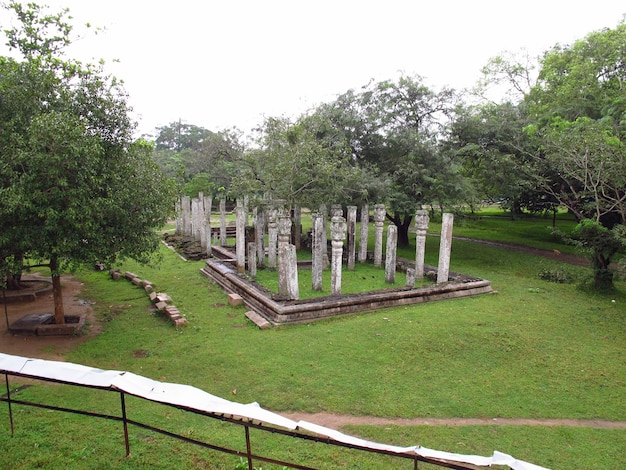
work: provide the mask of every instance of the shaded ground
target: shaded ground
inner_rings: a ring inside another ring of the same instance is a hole
[[[82,283],[69,276],[63,276],[62,280],[65,315],[72,315],[87,314],[86,328],[82,334],[75,336],[58,336],[14,335],[7,331],[7,321],[4,306],[0,300],[0,352],[8,354],[52,360],[64,360],[67,352],[78,345],[84,343],[101,331],[100,324],[96,321],[91,308],[88,302],[80,298]],[[50,313],[54,311],[52,291],[50,290],[36,296],[34,300],[14,300],[9,298],[18,294],[7,290],[8,301],[6,305],[6,311],[9,325],[29,313]],[[20,291],[20,296],[29,291],[41,290],[42,284],[29,286],[25,291]],[[25,276],[24,279],[33,280],[50,278],[35,276]]]
[[[529,247],[521,245],[512,244],[472,238],[460,237],[454,237],[454,239],[496,247],[503,248],[512,251],[520,252],[528,254],[543,257],[555,261],[578,266],[590,266],[590,262],[586,258],[573,254],[563,253],[557,250],[549,250]]]

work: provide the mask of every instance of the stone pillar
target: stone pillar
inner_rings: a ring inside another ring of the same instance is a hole
[[[320,213],[322,217],[322,261],[323,269],[325,270],[329,269],[330,265],[328,253],[328,247],[327,240],[328,242],[327,231],[327,224],[328,210],[326,205],[320,205]]]
[[[291,230],[291,219],[284,211],[280,211],[278,217],[278,283],[279,295],[292,299],[298,299],[299,295],[297,268],[297,261],[295,245],[290,244]]]
[[[266,227],[265,206],[260,204],[257,208],[257,211],[255,223],[255,236],[257,252],[257,266],[262,269],[265,265],[265,225]]]
[[[388,283],[393,284],[395,281],[396,264],[397,242],[397,225],[389,225],[388,230],[386,245],[385,270],[385,281]]]
[[[440,241],[440,246],[438,267],[437,280],[437,284],[447,282],[449,278],[449,273],[451,252],[451,248],[453,227],[453,214],[449,213],[444,213],[442,219],[442,225]]]
[[[417,210],[415,217],[416,241],[416,251],[415,274],[415,278],[418,282],[424,280],[424,263],[425,253],[426,235],[429,223],[428,210]]]
[[[278,233],[278,202],[276,201],[271,203],[268,209],[268,268],[272,269],[276,269],[277,265],[277,255]]]
[[[357,206],[347,206],[347,247],[348,251],[347,262],[347,270],[355,270],[356,242],[356,226]]]
[[[191,234],[192,238],[196,241],[201,241],[201,224],[201,216],[200,199],[194,197],[191,202]]]
[[[182,232],[184,236],[192,236],[191,223],[191,201],[189,196],[182,196],[181,200],[182,222],[183,228]]]
[[[176,226],[175,231],[176,235],[182,235],[183,233],[182,209],[182,200],[180,197],[176,203]]]
[[[204,229],[205,237],[205,247],[207,256],[211,256],[212,252],[212,237],[211,222],[212,200],[212,196],[204,196],[204,209],[205,231]]]
[[[414,268],[407,268],[406,273],[406,286],[412,288],[415,286],[415,282],[416,272]]]
[[[241,274],[245,272],[245,231],[247,216],[245,208],[241,199],[237,199],[236,212],[236,255],[237,271]]]
[[[317,291],[322,291],[322,273],[324,268],[323,259],[322,261],[323,253],[322,247],[326,242],[326,238],[324,230],[323,217],[321,213],[314,213],[312,216],[312,283],[312,290]]]
[[[247,247],[248,257],[248,273],[251,278],[255,280],[257,273],[257,254],[256,249],[257,251],[256,243],[250,242]]]
[[[220,201],[220,207],[219,205],[220,211],[220,246],[227,246],[226,218],[226,201],[223,197]]]
[[[199,241],[202,249],[206,249],[206,224],[205,222],[206,218],[204,204],[204,196],[203,192],[198,192],[198,218],[197,222],[198,226],[196,230],[197,236],[197,241]]]
[[[331,295],[337,295],[341,293],[342,258],[343,250],[343,241],[346,237],[346,220],[342,217],[332,217],[331,222],[332,258],[331,265]]]
[[[293,243],[298,251],[301,247],[301,236],[302,232],[301,217],[301,207],[299,203],[294,203],[293,214],[294,225],[293,238]]]
[[[374,265],[379,268],[382,264],[382,253],[383,227],[386,214],[385,206],[382,204],[378,204],[374,206],[375,239],[374,258]]]
[[[339,204],[332,204],[331,207],[330,211],[330,215],[331,219],[334,217],[343,217],[343,210],[341,205]]]
[[[369,224],[369,204],[363,204],[361,208],[361,216],[360,235],[359,244],[358,259],[360,263],[365,263],[367,260],[368,236]]]

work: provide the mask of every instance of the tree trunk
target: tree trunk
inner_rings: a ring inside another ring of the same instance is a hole
[[[62,295],[61,276],[58,270],[58,261],[56,257],[53,257],[50,262],[50,267],[51,271],[54,305],[54,312],[55,324],[65,324],[65,319],[63,301]]]
[[[398,247],[408,247],[410,243],[409,234],[409,230],[413,217],[410,215],[406,215],[402,216],[394,213],[393,216],[389,216],[389,219],[398,227],[397,234],[397,239]]]
[[[614,273],[609,268],[611,261],[612,255],[608,256],[602,249],[596,249],[592,259],[592,263],[594,274],[593,286],[594,290],[603,291],[608,291],[613,289],[613,285]]]

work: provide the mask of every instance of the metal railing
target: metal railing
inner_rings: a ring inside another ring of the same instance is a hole
[[[418,462],[424,462],[439,467],[462,470],[479,470],[479,467],[469,464],[456,462],[421,456],[413,452],[400,453],[342,442],[327,437],[284,429],[249,420],[216,413],[212,413],[188,407],[153,401],[142,397],[106,387],[78,384],[72,382],[4,371],[6,386],[6,393],[0,397],[0,401],[7,402],[10,420],[11,436],[15,434],[13,405],[28,406],[110,420],[122,423],[126,456],[130,456],[129,425],[134,426],[211,450],[233,455],[246,460],[249,470],[254,470],[254,462],[263,462],[296,469],[311,470],[317,468],[277,459],[268,456],[256,454],[253,448],[250,430],[253,429],[298,439],[365,452],[389,456],[410,461],[414,469],[418,469]],[[126,395],[136,397],[152,403],[174,408],[187,412],[230,423],[243,428],[246,451],[239,450],[192,438],[135,420],[128,417]],[[120,415],[102,413],[57,406],[16,399],[12,396],[23,387],[11,391],[9,376],[21,377],[40,381],[57,383],[72,386],[89,388],[111,393],[119,393],[120,403]]]

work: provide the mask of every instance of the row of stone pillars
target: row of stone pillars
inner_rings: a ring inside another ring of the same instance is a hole
[[[245,230],[249,216],[244,200],[237,200],[236,211],[236,270],[243,275],[246,268],[246,257],[249,275],[254,278],[258,267],[265,267],[265,242],[266,224],[268,234],[267,267],[278,271],[279,295],[291,299],[299,299],[296,245],[291,243],[292,231],[292,219],[284,207],[284,201],[274,201],[265,207],[261,206],[254,209],[255,241],[246,244]],[[347,270],[355,270],[357,206],[347,206],[347,219],[343,217],[342,205],[332,205],[330,210],[331,260],[328,259],[327,224],[326,208],[322,206],[319,211],[312,214],[312,290],[322,291],[322,272],[331,267],[331,295],[340,295],[344,242],[347,238]],[[199,241],[211,256],[211,233],[210,220],[211,198],[200,195],[197,199],[182,198],[176,230]],[[415,215],[416,247],[415,268],[407,268],[406,285],[414,288],[415,282],[424,280],[425,239],[429,223],[428,211],[418,210]],[[451,249],[453,214],[443,214],[437,279],[437,283],[448,282]],[[397,243],[397,226],[389,225],[387,231],[387,239],[385,255],[385,281],[391,284],[395,283]],[[376,267],[382,267],[383,257],[383,235],[386,210],[384,205],[378,204],[373,207],[375,235],[373,260]],[[369,205],[363,205],[361,209],[361,220],[358,259],[361,264],[367,261],[369,214]],[[220,224],[219,239],[220,245],[226,245],[226,221],[225,200],[220,200]],[[299,241],[299,231],[296,229],[296,240]]]

